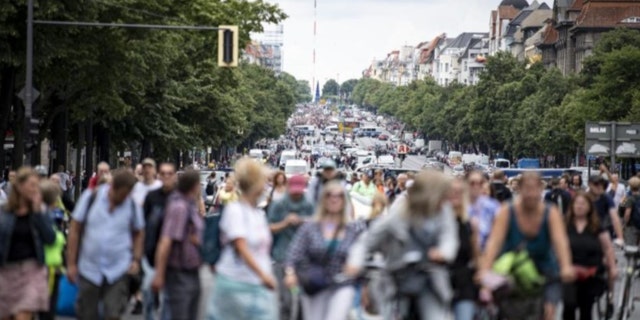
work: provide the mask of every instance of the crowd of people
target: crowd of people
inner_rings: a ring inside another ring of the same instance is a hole
[[[53,319],[59,306],[59,284],[64,280],[78,287],[73,309],[78,319],[121,319],[134,301],[134,312],[144,313],[145,319],[265,319],[346,320],[355,309],[357,318],[366,311],[390,319],[441,319],[472,320],[480,312],[495,312],[506,319],[554,319],[558,305],[563,304],[563,319],[591,319],[594,301],[605,292],[612,292],[617,271],[613,244],[638,244],[637,204],[640,194],[640,178],[631,178],[628,192],[616,176],[603,169],[607,178],[592,176],[586,189],[579,176],[567,176],[547,184],[534,172],[525,173],[510,184],[499,170],[490,177],[477,170],[461,178],[454,178],[434,169],[386,177],[383,171],[371,171],[345,181],[333,161],[324,162],[317,176],[289,176],[253,159],[241,158],[222,184],[214,186],[215,204],[206,212],[199,172],[189,169],[178,175],[174,164],[143,160],[138,171],[122,169],[114,170],[102,162],[75,205],[71,199],[68,180],[59,173],[49,176],[27,166],[10,173],[10,181],[2,189],[7,199],[0,211],[0,319]],[[202,296],[202,270],[213,273],[212,293]],[[207,256],[211,250],[204,239],[215,230],[219,254],[211,260]],[[363,217],[355,215],[354,201],[366,201],[371,212]]]

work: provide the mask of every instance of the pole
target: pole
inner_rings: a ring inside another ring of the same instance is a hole
[[[616,138],[617,140],[616,133],[616,127],[617,123],[612,121],[611,126],[611,150],[610,148],[611,160],[610,169],[612,173],[616,173],[616,160],[615,156],[616,146]]]
[[[33,89],[33,24],[34,22],[33,17],[34,5],[33,0],[28,0],[27,7],[27,33],[26,56],[26,73],[25,96],[25,115],[26,123],[28,124],[32,115]]]

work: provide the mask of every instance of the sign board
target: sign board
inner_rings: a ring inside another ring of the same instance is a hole
[[[640,123],[634,123],[588,122],[585,126],[585,153],[589,156],[605,156],[628,157],[636,158],[640,157]]]

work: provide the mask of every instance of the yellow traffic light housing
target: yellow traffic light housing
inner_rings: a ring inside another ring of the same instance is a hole
[[[239,31],[238,26],[219,26],[218,35],[218,67],[237,67],[238,65],[239,49],[238,51],[239,43]]]

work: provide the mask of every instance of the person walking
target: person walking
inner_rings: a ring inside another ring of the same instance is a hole
[[[120,319],[125,311],[129,296],[129,275],[138,275],[143,252],[144,230],[144,220],[141,209],[133,200],[130,195],[137,180],[131,172],[121,169],[114,174],[110,183],[97,187],[95,191],[86,191],[81,197],[72,215],[72,220],[68,238],[67,261],[67,275],[70,282],[78,284],[77,316],[80,320],[100,319],[99,306],[101,303],[104,319]]]
[[[576,282],[564,286],[563,315],[563,320],[591,320],[593,307],[597,297],[601,295],[607,284],[597,275],[601,274],[600,270],[606,268],[609,281],[614,281],[618,273],[615,260],[615,256],[609,232],[600,225],[598,214],[591,200],[587,194],[580,192],[575,197],[569,208],[567,216],[567,229],[573,265],[577,276]],[[577,310],[580,317],[575,316]]]
[[[304,319],[309,320],[345,320],[354,301],[355,291],[352,280],[336,281],[337,276],[343,273],[350,248],[355,242],[362,229],[360,223],[348,223],[348,207],[345,188],[339,182],[333,182],[324,186],[319,202],[314,221],[307,223],[300,228],[292,242],[288,252],[285,272],[286,274],[285,282],[288,288],[300,285],[303,293],[302,300]],[[306,280],[314,281],[318,279],[309,279],[313,270],[322,270],[323,286],[311,288]]]
[[[301,224],[313,214],[313,206],[304,196],[305,189],[307,184],[305,177],[301,176],[295,176],[288,180],[288,192],[280,201],[276,201],[269,209],[268,217],[270,228],[274,238],[274,243],[272,251],[272,257],[274,261],[274,271],[278,281],[279,286],[280,310],[280,315],[282,319],[290,319],[292,312],[291,308],[293,303],[293,298],[290,290],[284,285],[285,275],[285,263],[287,252],[294,237]]]
[[[258,208],[259,201],[262,196],[267,179],[266,168],[261,164],[249,158],[242,158],[236,163],[235,174],[241,194],[239,200],[226,205],[220,222],[221,239],[223,244],[221,256],[215,267],[216,271],[215,286],[211,294],[206,314],[206,320],[274,320],[278,319],[277,298],[275,294],[277,283],[273,274],[270,254],[272,242],[272,237],[264,211]]]
[[[163,224],[161,237],[157,249],[155,265],[156,269],[152,287],[154,291],[158,292],[163,289],[169,309],[168,313],[171,320],[187,320],[196,319],[197,315],[200,292],[200,285],[199,268],[202,263],[200,252],[201,241],[204,228],[204,221],[198,210],[198,205],[201,186],[199,173],[195,171],[189,171],[182,174],[178,180],[177,190],[169,197]]]
[[[56,236],[51,219],[43,210],[43,205],[38,175],[32,168],[24,167],[19,169],[13,181],[7,204],[0,209],[0,319],[31,320],[36,312],[49,311],[50,306],[47,273],[45,262],[44,244],[54,244]]]

